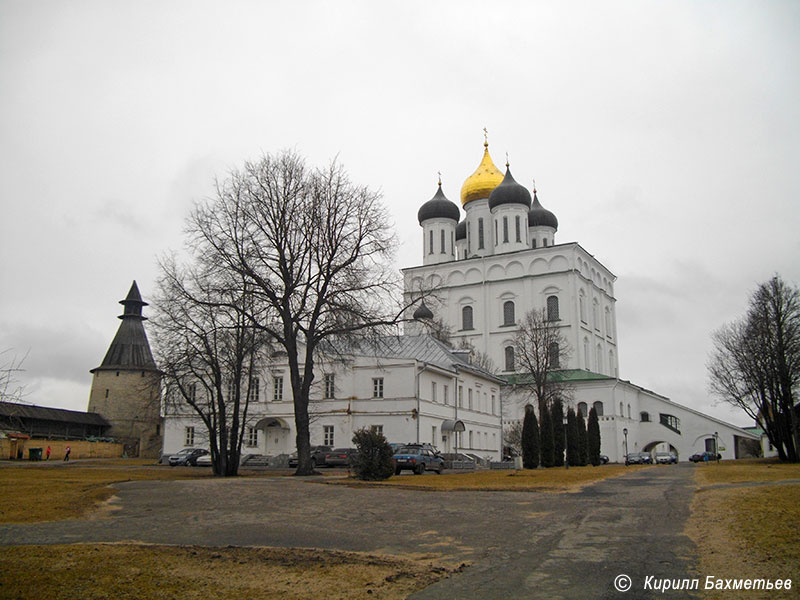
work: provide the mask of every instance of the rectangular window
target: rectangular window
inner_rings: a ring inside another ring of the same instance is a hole
[[[532,248],[535,249],[537,248],[537,244],[536,239],[533,239],[532,242]]]
[[[443,254],[446,252],[445,234],[445,230],[443,228],[440,232],[440,253]]]
[[[335,378],[334,374],[324,374],[324,398],[331,399],[335,397]]]
[[[448,385],[444,385],[443,388],[443,403],[446,405],[450,404],[449,403],[449,390]]]
[[[434,233],[432,228],[429,232],[429,254],[433,254],[434,252]]]
[[[498,223],[496,219],[494,222],[495,227],[494,230],[494,245],[497,246],[499,241],[498,228]]]
[[[324,445],[332,447],[334,446],[334,426],[330,425],[324,425],[323,428],[323,441]]]
[[[468,388],[468,409],[471,410],[473,409],[473,392],[472,388]]]
[[[496,398],[495,394],[491,394],[491,407],[492,413],[493,415],[497,414],[496,411]]]
[[[256,447],[258,439],[257,430],[255,427],[248,427],[247,430],[246,447]]]
[[[185,435],[184,446],[190,447],[194,445],[195,431],[194,426],[186,426],[185,429]]]
[[[463,408],[463,386],[458,386],[458,406],[459,408]]]
[[[196,401],[197,385],[196,383],[191,383],[188,387],[188,401],[193,403]]]
[[[431,444],[436,447],[437,441],[437,428],[436,426],[432,426],[432,431]]]
[[[516,240],[517,242],[521,242],[521,228],[520,217],[516,215],[515,219],[516,231]]]
[[[431,396],[432,402],[436,402],[437,400],[437,384],[436,382],[432,382],[431,387]]]
[[[373,398],[384,398],[384,378],[373,378]]]
[[[273,378],[273,402],[279,402],[283,401],[283,376],[277,376]]]
[[[509,241],[508,234],[508,220],[507,216],[503,216],[503,242],[506,243]]]
[[[371,431],[378,434],[383,435],[383,426],[382,424],[378,424],[376,425],[371,425],[370,430],[371,428]]]
[[[227,391],[227,395],[228,401],[232,402],[235,398],[236,390],[236,381],[232,379],[228,381]]]
[[[455,256],[455,249],[454,236],[454,232],[451,232],[451,255],[454,256]]]
[[[478,218],[478,248],[483,250],[484,246],[484,223],[483,218]]]
[[[258,402],[260,397],[260,380],[256,377],[252,377],[250,380],[248,392],[248,401],[253,402]]]

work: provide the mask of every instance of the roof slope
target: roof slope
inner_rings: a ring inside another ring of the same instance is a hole
[[[0,402],[0,417],[9,417],[61,422],[77,424],[96,425],[110,427],[110,423],[100,415],[95,413],[76,411],[7,402]]]

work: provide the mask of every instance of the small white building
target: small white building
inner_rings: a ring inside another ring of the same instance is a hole
[[[311,444],[351,448],[354,431],[363,428],[376,428],[391,442],[406,443],[410,442],[431,443],[443,452],[464,452],[494,460],[499,460],[502,441],[500,379],[490,373],[470,364],[467,357],[428,335],[381,337],[317,367],[309,410],[311,418]],[[279,455],[294,452],[296,436],[292,397],[287,364],[279,359],[263,369],[249,409],[243,454]],[[167,409],[164,421],[164,454],[172,454],[186,447],[208,447],[207,434],[202,423],[189,406]]]

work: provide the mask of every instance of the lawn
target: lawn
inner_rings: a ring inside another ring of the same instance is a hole
[[[325,481],[326,484],[337,485],[395,487],[418,490],[441,491],[539,491],[564,492],[577,491],[582,487],[608,478],[620,476],[638,469],[654,467],[639,465],[633,466],[611,465],[604,465],[596,467],[574,467],[569,469],[559,468],[524,470],[484,470],[461,473],[413,475],[400,475],[381,482],[363,482],[353,478]]]
[[[0,555],[0,595],[4,598],[49,598],[55,600],[71,600],[77,598],[88,600],[112,598],[123,600],[154,599],[260,598],[345,600],[355,598],[400,599],[448,575],[454,570],[427,560],[413,560],[348,552],[308,549],[178,547],[123,544],[76,544],[68,545],[5,547]]]
[[[760,461],[724,461],[718,464],[699,465],[694,475],[700,487],[692,501],[692,513],[687,525],[687,533],[697,544],[700,555],[700,562],[697,572],[701,579],[707,575],[736,579],[740,578],[793,579],[793,586],[800,585],[797,575],[800,571],[800,536],[797,525],[800,520],[800,483],[780,483],[780,480],[800,479],[800,465]],[[795,586],[791,591],[747,592],[748,599],[798,598],[798,592]],[[708,598],[730,598],[730,592],[720,591],[711,593]],[[734,487],[709,487],[726,483]],[[757,482],[763,485],[747,486],[747,482]]]

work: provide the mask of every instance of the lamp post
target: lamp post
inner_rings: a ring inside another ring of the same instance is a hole
[[[564,459],[565,469],[569,469],[569,462],[568,443],[569,445],[568,436],[568,419],[566,414],[563,418],[564,432],[564,450],[565,454]]]
[[[627,467],[628,463],[627,457],[628,453],[628,449],[627,436],[628,432],[627,427],[623,429],[624,438],[625,458],[625,464]]]
[[[718,463],[719,461],[719,455],[720,457],[718,446],[718,432],[714,431],[714,448],[715,458]]]

